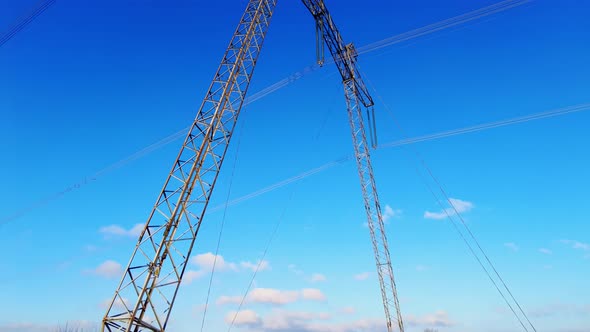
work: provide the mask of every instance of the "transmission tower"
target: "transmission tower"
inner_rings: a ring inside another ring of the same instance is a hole
[[[101,331],[147,331],[162,332],[166,329],[178,290],[235,127],[277,0],[250,0],[186,138],[144,227],[119,285],[111,301],[103,321]],[[342,76],[357,163],[372,242],[374,248],[388,331],[393,331],[391,311],[395,308],[399,330],[404,332],[383,221],[370,159],[369,147],[366,136],[362,113],[364,109],[372,111],[373,101],[364,84],[356,65],[357,54],[352,44],[345,45],[322,1],[302,0],[315,18],[318,35],[318,63],[323,64],[323,40],[327,45]]]
[[[397,325],[400,332],[404,331],[403,322],[400,309],[385,229],[370,157],[370,148],[367,140],[362,111],[366,110],[369,123],[369,129],[374,122],[373,107],[374,103],[362,79],[356,64],[357,54],[353,44],[345,44],[342,38],[322,0],[302,0],[315,19],[316,23],[318,64],[322,65],[324,61],[323,47],[325,42],[341,75],[344,89],[356,160],[364,202],[376,263],[388,331],[393,331],[393,325],[392,312],[395,311]],[[369,130],[371,140],[376,141],[374,131]]]
[[[228,47],[193,123],[140,236],[132,256],[103,320],[101,331],[165,331],[176,296],[212,192],[225,156],[238,117],[276,4],[276,0],[250,0]]]

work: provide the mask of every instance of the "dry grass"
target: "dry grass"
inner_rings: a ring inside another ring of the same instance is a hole
[[[86,322],[84,323],[74,323],[66,322],[63,326],[59,323],[58,325],[54,331],[57,332],[97,332],[100,330],[98,326],[98,324],[90,324]]]

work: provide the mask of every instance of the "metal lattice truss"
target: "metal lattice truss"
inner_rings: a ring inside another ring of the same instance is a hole
[[[373,101],[363,80],[356,64],[357,54],[353,44],[345,44],[332,18],[324,4],[323,0],[301,0],[315,18],[318,39],[323,39],[326,44],[341,75],[344,88],[355,153],[369,229],[375,257],[385,314],[388,332],[392,332],[394,328],[392,321],[396,320],[399,331],[404,332],[403,322],[399,304],[382,213],[379,200],[370,157],[370,148],[368,144],[363,120],[362,111],[366,110],[368,115],[372,113]],[[321,48],[317,53],[321,56],[318,60],[321,65],[323,61]],[[395,312],[396,318],[391,317],[391,312]],[[319,48],[324,47],[318,44]]]
[[[362,113],[363,107],[359,102],[356,84],[351,79],[343,82],[355,154],[367,218],[368,227],[370,232],[384,307],[387,327],[387,331],[393,331],[393,324],[392,320],[396,320],[399,331],[403,332],[404,328],[396,288],[385,229],[370,157],[370,151],[365,132]],[[392,319],[391,313],[395,309],[396,319]]]
[[[208,91],[161,192],[141,234],[128,266],[103,320],[102,331],[164,331],[196,238],[222,164],[241,108],[276,4],[276,0],[250,0]]]

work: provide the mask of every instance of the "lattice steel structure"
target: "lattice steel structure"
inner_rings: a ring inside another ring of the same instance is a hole
[[[396,287],[384,223],[372,167],[369,148],[365,132],[362,112],[363,108],[359,100],[355,84],[351,79],[343,82],[353,142],[358,170],[370,234],[375,257],[376,265],[380,286],[388,331],[393,331],[393,320],[395,320],[400,332],[404,331],[403,322]],[[392,318],[392,311],[395,311],[395,318]]]
[[[315,19],[318,36],[318,63],[323,64],[323,47],[322,38],[328,47],[342,77],[354,147],[357,166],[360,179],[369,230],[373,246],[386,320],[387,330],[390,332],[394,330],[392,312],[396,314],[395,320],[400,332],[404,331],[403,322],[399,304],[382,213],[379,200],[370,157],[370,148],[368,144],[362,111],[366,109],[368,114],[372,114],[373,101],[356,65],[357,55],[353,44],[346,45],[342,38],[322,0],[302,0]]]
[[[176,160],[142,232],[127,268],[103,320],[102,331],[165,331],[175,299],[214,186],[221,167],[237,120],[276,4],[276,0],[250,0],[203,101]]]

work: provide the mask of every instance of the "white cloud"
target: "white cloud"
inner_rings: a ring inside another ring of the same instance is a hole
[[[319,289],[303,289],[299,291],[295,290],[283,290],[268,288],[255,288],[247,295],[244,301],[246,303],[253,303],[277,305],[284,305],[302,300],[313,301],[323,301],[327,298]],[[215,303],[219,305],[232,304],[239,304],[242,300],[242,296],[224,296],[219,297]]]
[[[312,283],[324,282],[327,280],[326,276],[320,273],[314,273],[306,277],[306,273],[302,270],[298,268],[295,264],[289,264],[288,267],[289,272],[290,272],[298,276],[301,276],[305,280]]]
[[[215,264],[215,272],[233,271],[237,271],[237,265],[233,263],[226,262],[222,255],[216,255],[210,252],[193,256],[189,259],[189,263],[198,267],[198,270],[188,270],[184,272],[182,284],[185,285],[190,285],[194,281],[198,279],[211,272],[214,264]]]
[[[184,274],[182,280],[182,284],[185,285],[189,285],[194,281],[200,278],[206,274],[203,270],[194,271],[196,270],[186,270]]]
[[[510,242],[508,243],[504,243],[504,246],[510,249],[515,252],[519,251],[519,247],[514,243]]]
[[[282,290],[267,288],[255,288],[248,294],[247,299],[248,302],[281,305],[294,302],[298,300],[301,294],[297,291]]]
[[[270,270],[270,265],[268,261],[264,260],[260,261],[260,259],[257,263],[253,263],[248,261],[245,261],[240,263],[240,267],[245,268],[243,269],[248,269],[254,272],[258,267],[258,271]]]
[[[309,288],[307,289],[303,289],[302,292],[302,298],[306,300],[317,301],[324,301],[326,300],[326,296],[318,289],[313,289]]]
[[[590,315],[590,304],[583,305],[579,304],[567,303],[551,303],[553,304],[548,304],[534,308],[530,312],[531,316],[536,317],[546,317],[558,315],[558,316],[567,315],[577,315],[585,317]]]
[[[99,265],[99,266],[92,270],[87,270],[84,272],[107,278],[117,278],[122,276],[123,270],[121,265],[117,262],[111,260],[107,260]]]
[[[120,226],[116,225],[112,225],[104,227],[103,227],[99,229],[99,232],[104,234],[113,235],[126,235],[127,233],[127,231],[125,229]]]
[[[212,270],[214,263],[215,265],[215,271],[237,271],[238,269],[237,264],[229,262],[226,262],[222,255],[216,255],[210,252],[206,253],[196,255],[190,258],[190,263],[199,267],[200,269],[210,271]]]
[[[396,217],[397,217],[402,213],[402,209],[393,209],[390,205],[386,205],[382,212],[382,219],[385,224],[388,224],[390,219]],[[366,221],[362,223],[362,226],[368,228],[368,222]],[[377,225],[377,220],[375,220],[375,227],[379,227]]]
[[[449,327],[454,325],[454,323],[449,317],[446,311],[439,310],[431,314],[427,314],[422,316],[407,315],[404,319],[404,321],[407,325],[412,326],[438,327]]]
[[[540,248],[539,251],[541,253],[548,255],[552,254],[552,251],[548,249],[544,248]]]
[[[354,332],[361,331],[384,332],[386,331],[385,323],[383,319],[366,318],[344,323],[337,323],[328,321],[333,317],[329,313],[279,310],[274,310],[263,316],[254,312],[248,313],[249,319],[246,319],[246,323],[242,324],[234,323],[238,327],[247,327],[251,331],[290,332]],[[421,316],[406,315],[405,321],[407,326],[416,327],[448,327],[454,325],[445,311],[438,311],[434,313]]]
[[[194,305],[192,308],[192,311],[196,316],[201,317],[205,310],[209,308],[209,305],[203,303],[203,304]]]
[[[383,220],[386,221],[395,215],[395,211],[390,207],[392,206],[386,205],[382,215]]]
[[[253,263],[248,261],[244,261],[238,264],[236,263],[227,261],[222,255],[216,255],[208,251],[207,253],[199,254],[193,256],[189,259],[189,263],[199,268],[195,270],[187,270],[183,277],[183,285],[190,285],[194,280],[198,279],[211,272],[215,263],[215,272],[235,272],[247,270],[252,271],[256,270],[258,263]],[[259,261],[260,265],[258,271],[270,270],[270,262],[263,260]]]
[[[295,264],[289,264],[288,266],[288,270],[293,273],[297,275],[303,275],[304,273],[303,271],[298,268]]]
[[[243,261],[238,264],[236,263],[227,261],[222,255],[216,255],[210,252],[205,253],[196,255],[190,258],[190,263],[198,267],[203,270],[211,271],[215,263],[215,271],[233,271],[246,270],[255,271],[258,267],[258,271],[263,271],[271,269],[270,263],[266,260],[259,261],[255,263],[248,261]]]
[[[242,310],[238,311],[232,311],[227,313],[224,320],[227,324],[232,324],[232,322],[237,326],[245,326],[256,325],[260,324],[261,320],[255,312],[251,310]]]
[[[448,198],[452,206],[443,210],[439,212],[434,212],[426,211],[424,214],[424,218],[429,219],[444,219],[448,216],[452,216],[458,213],[462,213],[470,211],[474,208],[474,204],[471,202],[458,199],[454,198]]]
[[[367,280],[369,278],[370,274],[369,272],[364,272],[359,274],[358,274],[354,276],[354,279],[357,280],[361,281],[362,280]]]
[[[321,320],[319,321],[331,319],[331,317],[328,313],[318,312],[295,311],[275,310],[274,312],[264,318],[262,329],[265,331],[288,331],[297,330],[301,327],[305,326],[311,322]]]
[[[114,302],[113,306],[116,310],[120,310],[123,311],[130,307],[130,303],[128,299],[129,298],[123,298],[117,297]],[[111,299],[107,299],[102,302],[98,305],[103,309],[108,309],[111,304],[113,300]]]
[[[123,236],[135,238],[139,237],[145,226],[145,224],[136,224],[128,230],[118,225],[111,225],[100,228],[98,231],[106,236]]]
[[[562,243],[569,245],[574,249],[586,251],[590,251],[590,244],[581,242],[574,240],[561,240]]]
[[[353,307],[344,307],[339,310],[340,312],[347,315],[351,315],[356,313],[356,309]]]
[[[395,211],[390,205],[386,205],[383,212],[382,217],[384,222],[386,222],[390,220],[391,218],[399,216],[402,212],[403,211],[399,209],[395,209]]]
[[[98,247],[93,245],[85,245],[84,248],[85,251],[90,252],[96,252],[98,249]]]
[[[416,271],[421,272],[426,271],[430,269],[428,266],[422,265],[417,265],[416,267]]]
[[[328,279],[325,276],[325,275],[319,273],[315,273],[311,275],[310,281],[313,283],[322,282],[324,282]]]
[[[217,305],[234,304],[238,304],[241,302],[242,298],[241,296],[227,296],[223,295],[218,298],[216,302]]]
[[[270,313],[262,317],[252,310],[246,310],[241,319],[236,318],[234,325],[238,327],[247,327],[254,331],[272,331],[276,332],[299,331],[303,332],[312,331],[322,331],[313,327],[314,321],[321,321],[330,319],[330,315],[326,313],[322,313],[298,311],[274,310]],[[236,312],[234,311],[226,314],[225,322],[229,324],[231,323]]]

